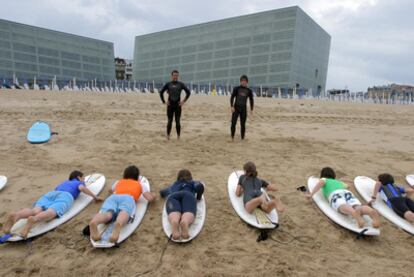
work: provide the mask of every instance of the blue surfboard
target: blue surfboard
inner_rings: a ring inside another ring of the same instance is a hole
[[[30,128],[27,135],[27,140],[31,143],[36,144],[48,142],[50,140],[52,133],[49,125],[45,122],[41,121],[36,121]]]

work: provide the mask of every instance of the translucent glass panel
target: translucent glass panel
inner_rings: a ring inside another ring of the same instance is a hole
[[[12,59],[12,52],[7,50],[4,50],[0,48],[0,59]]]
[[[113,50],[113,44],[111,43],[78,36],[30,26],[4,20],[0,20],[0,59],[11,61],[0,63],[0,72],[12,72],[18,76],[42,77],[53,76],[57,75],[57,78],[71,78],[76,77],[80,79],[86,79],[92,77],[104,80],[108,78],[113,79],[115,74]],[[0,77],[10,77],[13,75],[2,76],[0,73]]]
[[[241,73],[251,75],[252,82],[259,82],[264,85],[288,84],[292,78],[292,65],[295,55],[296,39],[298,35],[297,16],[303,14],[298,7],[288,8],[233,18],[140,36],[135,38],[134,70],[133,75],[136,80],[149,81],[161,79],[165,81],[169,80],[170,69],[177,68],[182,70],[182,77],[184,81],[201,82],[224,82],[228,84],[238,84]],[[310,30],[307,36],[315,36],[315,30]],[[307,47],[307,43],[303,41],[303,47]],[[162,67],[164,76],[160,75]]]

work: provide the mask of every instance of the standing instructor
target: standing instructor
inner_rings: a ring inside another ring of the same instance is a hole
[[[164,92],[168,90],[167,111],[168,122],[167,125],[167,138],[169,141],[172,125],[173,117],[175,116],[176,127],[177,137],[179,140],[181,131],[180,119],[181,115],[181,108],[188,99],[190,97],[191,93],[187,86],[183,83],[178,80],[179,76],[179,72],[176,70],[172,70],[171,77],[172,81],[165,84],[161,90],[160,95],[161,101],[165,104],[164,96]],[[183,89],[186,94],[184,101],[181,101],[181,93]]]
[[[254,102],[253,97],[253,93],[251,89],[247,87],[248,83],[248,78],[245,74],[240,77],[240,86],[234,87],[230,100],[231,109],[232,113],[231,128],[231,136],[233,141],[234,139],[235,131],[238,118],[240,115],[241,135],[241,139],[243,140],[245,136],[245,127],[247,116],[247,99],[249,99],[250,105],[250,117],[253,113]]]

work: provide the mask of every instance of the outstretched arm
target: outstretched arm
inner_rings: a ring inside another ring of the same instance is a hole
[[[371,205],[376,200],[378,192],[379,192],[382,185],[381,182],[377,181],[375,184],[374,190],[370,201],[369,200],[368,205]]]
[[[81,185],[78,187],[80,191],[90,196],[94,199],[95,202],[99,202],[104,200],[103,199],[97,196],[92,192],[85,186],[83,185]]]
[[[276,191],[274,192],[278,191],[278,189],[276,185],[277,184],[268,184],[266,188],[267,191]]]
[[[320,180],[319,180],[316,186],[312,191],[305,194],[307,198],[312,198],[312,196],[320,190],[326,183],[326,181],[322,179]]]
[[[154,194],[150,192],[144,192],[143,194],[144,198],[148,200],[150,202],[154,201],[156,198],[155,194]]]

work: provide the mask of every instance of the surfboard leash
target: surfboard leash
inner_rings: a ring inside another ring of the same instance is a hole
[[[141,273],[137,273],[134,277],[146,275],[153,272],[159,268],[162,264],[163,257],[168,246],[172,240],[172,233],[168,238],[167,242],[163,247],[160,257],[157,263],[153,268],[148,270]]]

